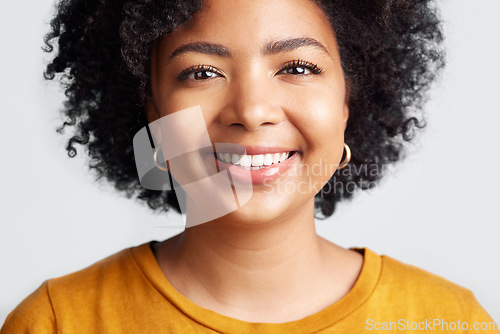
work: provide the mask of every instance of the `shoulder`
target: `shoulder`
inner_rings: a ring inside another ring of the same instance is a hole
[[[56,326],[59,327],[61,319],[75,319],[84,318],[88,315],[95,314],[96,309],[113,299],[119,300],[121,296],[126,295],[128,287],[135,284],[142,283],[144,279],[137,260],[141,253],[136,250],[141,248],[143,253],[150,244],[144,244],[139,246],[122,250],[95,263],[86,268],[73,273],[46,281],[35,291],[19,304],[8,316],[0,333],[40,332],[47,333],[56,332]]]
[[[422,296],[433,297],[437,294],[443,298],[451,298],[458,302],[462,301],[467,302],[473,295],[470,290],[440,276],[415,266],[400,261],[386,255],[381,255],[381,262],[382,264],[381,269],[379,286],[391,289],[400,289],[406,293],[408,297],[415,296]]]
[[[374,292],[374,298],[385,304],[393,305],[396,309],[399,307],[403,310],[417,310],[422,314],[437,316],[450,317],[454,316],[471,319],[486,320],[492,320],[479,303],[472,291],[449,280],[413,265],[407,264],[386,255],[380,255],[381,267],[377,287]]]
[[[26,333],[30,332],[39,333],[55,333],[56,329],[55,316],[52,307],[52,305],[48,291],[48,283],[46,280],[39,288],[21,302],[7,317],[0,331],[2,334],[15,333]]]
[[[98,282],[101,284],[105,284],[121,278],[124,273],[136,270],[137,266],[133,257],[133,248],[127,248],[109,256],[83,269],[64,276],[51,279],[48,282],[48,288],[51,293],[55,290],[60,290],[71,289],[72,293],[87,290],[90,286],[94,286]]]
[[[75,312],[74,316],[78,316],[81,311],[80,306],[89,311],[96,311],[104,304],[116,304],[117,300],[127,299],[130,294],[141,290],[148,282],[141,267],[143,260],[143,256],[149,251],[149,242],[138,246],[125,249],[103,259],[82,270],[60,277],[49,280],[47,288],[52,301],[53,307],[57,314],[66,314],[72,317],[71,311]]]

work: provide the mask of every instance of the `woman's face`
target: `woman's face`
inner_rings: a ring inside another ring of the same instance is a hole
[[[265,180],[253,177],[253,195],[245,205],[227,216],[242,222],[257,223],[274,220],[307,208],[308,212],[314,208],[314,196],[331,177],[342,157],[345,131],[348,114],[345,84],[335,37],[328,21],[322,10],[309,0],[208,0],[190,24],[165,36],[152,53],[152,87],[155,104],[149,115],[150,121],[195,106],[200,106],[211,143],[232,143],[243,145],[249,150],[256,147],[255,155],[260,152],[259,146],[280,147],[279,151],[298,151],[290,168],[281,174]]]

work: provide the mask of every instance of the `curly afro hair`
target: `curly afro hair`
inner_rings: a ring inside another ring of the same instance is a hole
[[[51,22],[51,30],[45,37],[45,51],[51,52],[56,48],[56,56],[48,65],[44,74],[47,79],[58,77],[65,88],[66,99],[63,111],[66,119],[58,132],[70,127],[74,130],[67,144],[68,156],[76,156],[76,143],[85,146],[90,158],[89,166],[99,178],[106,178],[129,197],[133,196],[147,203],[152,210],[168,211],[172,208],[180,213],[179,203],[173,191],[154,191],[143,188],[140,184],[135,165],[132,138],[147,122],[142,101],[151,95],[150,80],[150,57],[155,41],[189,21],[202,7],[203,0],[63,0],[58,4],[56,16]],[[316,4],[324,11],[337,38],[343,69],[349,89],[349,102],[350,116],[344,137],[352,151],[352,158],[346,168],[336,172],[315,199],[315,213],[321,213],[320,220],[332,215],[339,201],[351,198],[355,190],[372,188],[383,175],[383,167],[404,158],[405,143],[414,139],[415,131],[425,126],[422,108],[428,89],[444,65],[443,36],[437,10],[431,0],[314,0]]]

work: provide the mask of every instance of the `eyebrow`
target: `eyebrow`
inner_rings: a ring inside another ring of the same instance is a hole
[[[203,54],[214,55],[224,57],[231,57],[231,52],[227,48],[222,45],[205,42],[194,42],[192,43],[184,44],[177,48],[173,52],[169,57],[170,60],[179,55],[191,52],[201,53]]]
[[[329,54],[325,46],[315,39],[308,37],[301,37],[299,38],[294,38],[272,41],[266,44],[261,51],[262,55],[272,55],[292,51],[302,47],[313,47],[324,53]],[[170,61],[177,56],[192,52],[223,57],[231,57],[232,55],[231,51],[226,47],[220,44],[216,44],[207,42],[191,42],[193,43],[183,44],[173,51],[169,57]]]
[[[293,38],[281,40],[273,41],[267,44],[262,51],[262,54],[267,55],[271,55],[280,53],[285,52],[289,52],[302,47],[313,47],[324,53],[329,54],[325,46],[315,39],[308,37],[302,37],[300,38]]]

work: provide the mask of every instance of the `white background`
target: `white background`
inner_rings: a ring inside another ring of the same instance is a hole
[[[494,1],[447,0],[440,3],[447,33],[449,54],[447,69],[426,110],[429,125],[409,158],[371,194],[363,194],[341,208],[330,220],[317,222],[318,233],[346,247],[364,246],[435,273],[474,291],[478,299],[496,321],[500,322],[500,270],[499,155],[497,146],[500,142],[499,61],[499,3]],[[115,193],[109,186],[95,184],[85,165],[82,153],[79,158],[69,159],[64,148],[65,140],[54,132],[61,121],[58,111],[63,97],[59,88],[42,80],[42,72],[47,58],[40,49],[52,8],[53,0],[20,0],[0,2],[1,92],[0,150],[1,154],[0,231],[0,324],[15,306],[46,279],[75,271],[117,251],[152,239],[161,240],[181,230],[166,225],[179,225],[182,221],[151,214],[146,208]]]

